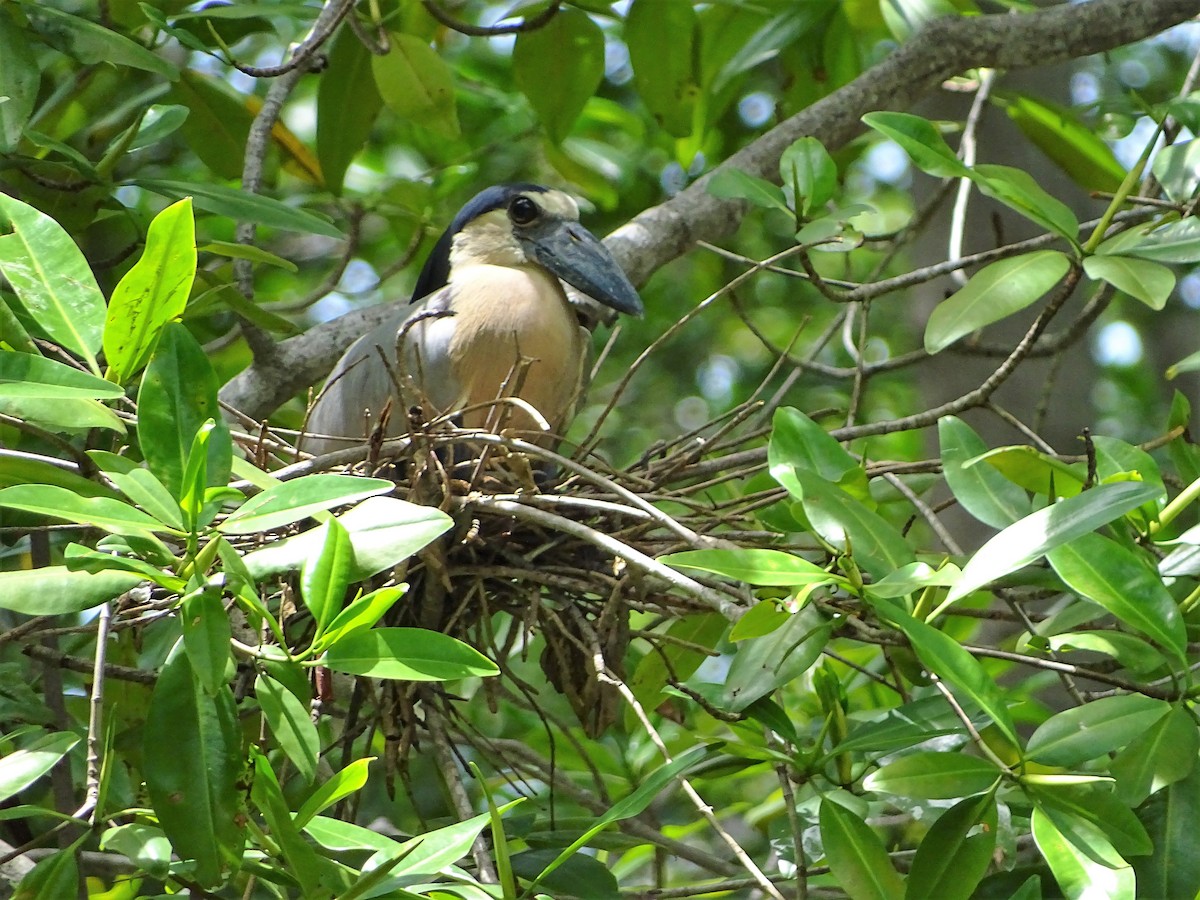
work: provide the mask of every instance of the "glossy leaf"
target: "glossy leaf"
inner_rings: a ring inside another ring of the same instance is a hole
[[[604,74],[604,38],[602,30],[580,8],[564,8],[544,27],[519,34],[514,45],[512,60],[513,76],[518,87],[527,98],[552,141],[557,144],[566,138],[587,102],[596,92]]]
[[[1125,746],[1164,716],[1170,708],[1167,702],[1139,695],[1121,695],[1096,699],[1083,706],[1071,708],[1056,714],[1039,726],[1030,738],[1026,750],[1027,758],[1045,765],[1074,767]]]
[[[176,66],[132,40],[107,27],[46,4],[37,4],[26,8],[37,12],[32,21],[48,43],[84,64],[106,64],[143,70],[174,81],[180,74]]]
[[[7,98],[0,105],[0,154],[8,154],[14,151],[34,109],[41,77],[37,60],[25,29],[18,26],[11,16],[3,14],[0,18],[0,96]]]
[[[408,584],[381,588],[351,602],[335,616],[326,629],[314,642],[314,650],[320,651],[343,639],[351,633],[371,628],[381,620],[384,615],[407,591]]]
[[[1134,237],[1141,237],[1135,243],[1118,245],[1121,255],[1132,256],[1167,264],[1192,264],[1200,261],[1200,221],[1193,216],[1144,233],[1140,231],[1134,232]],[[1105,245],[1101,245],[1100,250],[1104,250]]]
[[[161,482],[146,468],[124,457],[104,451],[94,450],[88,454],[106,475],[128,499],[152,516],[170,527],[180,530],[184,527],[178,502]]]
[[[1116,793],[1128,806],[1137,807],[1148,797],[1188,776],[1196,767],[1200,750],[1200,732],[1191,716],[1183,708],[1174,708],[1133,739],[1113,760],[1109,771],[1117,779]]]
[[[1101,653],[1110,656],[1122,666],[1139,675],[1145,675],[1153,672],[1165,664],[1165,656],[1146,641],[1129,633],[1106,631],[1093,631],[1067,632],[1047,637],[1047,642],[1051,650],[1060,651],[1076,650]]]
[[[318,854],[311,844],[304,839],[294,822],[286,799],[267,757],[256,750],[251,752],[253,768],[251,799],[262,815],[289,874],[296,878],[310,896],[320,890],[319,896],[329,896],[336,879],[333,863]]]
[[[190,199],[185,198],[169,206],[156,216],[149,227],[142,256],[126,273],[113,291],[104,327],[103,346],[108,366],[107,377],[119,384],[126,382],[147,363],[165,325],[183,314],[195,276],[197,260],[193,214]]]
[[[863,781],[863,789],[923,799],[945,799],[965,797],[990,791],[1004,774],[995,764],[983,759],[958,753],[918,752],[900,758],[870,773]]]
[[[142,382],[138,397],[138,432],[141,449],[151,472],[164,484],[175,498],[182,499],[188,456],[197,433],[207,420],[214,420],[216,424],[208,444],[206,485],[226,485],[231,466],[232,444],[217,398],[218,380],[203,348],[182,324],[173,321],[164,327]]]
[[[918,116],[906,113],[880,111],[869,113],[861,118],[866,125],[898,144],[921,170],[936,177],[966,177],[970,171],[949,147],[933,123]]]
[[[92,371],[99,374],[94,354],[100,347],[105,310],[104,298],[82,253],[64,229],[50,217],[6,194],[0,193],[0,272],[8,282],[28,316],[45,336],[81,357]]]
[[[172,87],[168,97],[188,110],[188,117],[182,124],[181,135],[206,167],[220,178],[231,179],[241,178],[243,149],[246,145],[253,116],[243,99],[219,78],[188,69]]]
[[[791,490],[788,479],[791,468],[803,468],[817,473],[832,483],[843,483],[850,474],[860,469],[860,463],[843,448],[841,444],[814,421],[797,409],[785,407],[776,411],[773,417],[771,435],[768,448],[768,462],[772,477]],[[861,483],[865,489],[865,475]]]
[[[305,781],[309,784],[314,780],[319,760],[320,741],[309,711],[294,694],[273,678],[260,674],[255,681],[255,694],[267,724],[279,745]]]
[[[384,103],[402,119],[429,129],[441,137],[452,139],[459,136],[459,125],[454,92],[453,75],[448,65],[425,40],[415,35],[392,32],[389,36],[389,52],[384,55],[372,55],[370,60],[378,93]]]
[[[695,11],[690,0],[634,0],[625,17],[623,34],[628,50],[638,95],[661,127],[673,137],[687,137],[693,130],[693,109],[698,91],[693,70],[697,24]],[[671,41],[663,41],[664,32],[675,36]]]
[[[50,485],[14,485],[0,490],[0,507],[15,509],[34,514],[96,527],[114,534],[139,535],[155,531],[164,532],[169,530],[166,526],[127,503],[106,497],[81,497],[66,488]]]
[[[219,592],[215,590],[200,590],[186,597],[181,606],[181,628],[184,647],[197,681],[208,694],[215,695],[228,685],[228,676],[233,672],[230,643],[232,636],[231,625]]]
[[[1050,454],[1026,445],[1019,445],[989,450],[966,464],[971,467],[986,465],[998,471],[1011,483],[1025,490],[1055,499],[1072,497],[1082,492],[1087,476],[1086,464],[1080,463],[1067,463]]]
[[[1021,169],[1007,166],[979,164],[972,171],[972,178],[982,193],[1003,203],[1035,223],[1074,242],[1078,238],[1079,224],[1070,208],[1044,190],[1030,174]]]
[[[1133,869],[1127,866],[1113,868],[1095,860],[1094,855],[1110,858],[1115,854],[1111,847],[1096,841],[1088,846],[1080,847],[1068,839],[1041,810],[1035,808],[1031,818],[1031,828],[1036,845],[1048,864],[1067,900],[1124,900],[1134,897],[1135,880]]]
[[[1069,257],[1058,251],[1041,249],[987,265],[971,277],[963,288],[937,306],[929,318],[925,333],[925,349],[930,353],[937,353],[960,338],[1032,305],[1061,280],[1070,268]]]
[[[161,829],[147,824],[135,822],[106,829],[100,837],[100,849],[121,854],[131,860],[136,866],[157,878],[163,879],[167,877],[171,860],[171,848],[170,843]]]
[[[833,626],[813,607],[807,607],[792,615],[786,624],[765,636],[740,642],[729,669],[717,704],[723,709],[735,712],[743,710],[754,701],[771,693],[779,687],[798,678],[818,660],[829,638]]]
[[[79,736],[66,732],[53,732],[40,736],[28,745],[0,758],[0,801],[6,801],[49,772],[80,740]]]
[[[740,548],[684,551],[660,557],[660,561],[678,569],[692,569],[717,574],[755,585],[799,586],[841,581],[839,577],[795,554],[769,549],[744,549]]]
[[[1004,96],[1003,106],[1009,117],[1036,146],[1049,157],[1071,178],[1087,190],[1113,193],[1117,191],[1125,175],[1125,170],[1107,143],[1093,130],[1080,120],[1073,110],[1027,94]]]
[[[791,189],[795,202],[795,207],[800,215],[807,216],[825,205],[833,196],[837,188],[837,166],[823,145],[815,137],[803,137],[796,141],[783,152],[780,159],[780,173],[783,184]]]
[[[930,828],[917,848],[906,882],[905,900],[968,900],[988,870],[997,841],[997,811],[994,797],[991,793],[975,798],[967,798],[942,814]]]
[[[894,622],[908,638],[921,662],[927,669],[944,679],[986,713],[1013,747],[1020,747],[1020,741],[1001,689],[976,660],[955,640],[943,632],[909,615],[899,607],[887,601],[874,600],[873,604],[881,615]]]
[[[1200,188],[1200,140],[1194,139],[1176,143],[1161,149],[1155,156],[1151,167],[1154,175],[1162,185],[1164,191],[1173,202],[1182,204],[1188,202]]]
[[[1193,897],[1200,892],[1200,849],[1195,838],[1200,831],[1200,767],[1194,766],[1189,774],[1154,795],[1136,811],[1156,849],[1152,855],[1133,857],[1139,896],[1158,898]]]
[[[949,415],[938,420],[938,430],[944,476],[957,501],[978,520],[995,528],[1004,528],[1030,513],[1030,501],[1022,489],[988,466],[968,465],[969,461],[986,452],[987,448],[981,438],[964,421]]]
[[[1070,785],[1026,785],[1026,791],[1037,807],[1051,819],[1063,834],[1081,846],[1086,845],[1088,832],[1099,831],[1117,854],[1130,858],[1151,853],[1154,848],[1145,829],[1127,805],[1112,792],[1108,783]],[[1027,774],[1026,779],[1035,777]]]
[[[332,42],[328,57],[328,67],[321,77],[317,92],[317,152],[326,187],[336,195],[341,194],[346,172],[354,158],[364,146],[383,104],[371,70],[373,56],[351,30],[342,28]]]
[[[1094,255],[1086,258],[1083,263],[1084,271],[1090,278],[1107,282],[1117,289],[1142,302],[1154,310],[1162,309],[1174,289],[1176,281],[1174,273],[1166,266],[1148,260],[1116,255]]]
[[[139,177],[136,182],[138,186],[175,200],[190,196],[195,207],[218,216],[222,216],[238,221],[245,221],[286,231],[309,233],[339,239],[344,237],[340,230],[327,219],[322,216],[262,195],[249,193],[216,183],[188,182]]]
[[[22,879],[12,895],[15,900],[54,900],[75,895],[79,889],[79,871],[76,851],[79,841],[75,845],[53,852],[36,863],[33,867]]]
[[[853,900],[895,900],[904,894],[903,882],[893,866],[879,837],[860,817],[831,799],[825,798],[820,805],[820,832],[828,864],[838,885]]]
[[[1106,524],[1158,496],[1158,487],[1135,482],[1100,485],[1080,495],[1066,499],[1037,511],[1010,526],[987,542],[964,567],[961,579],[950,591],[946,602],[952,602],[1034,561],[1046,553]]]
[[[1180,660],[1184,659],[1187,639],[1184,624],[1177,605],[1158,574],[1138,556],[1117,542],[1098,534],[1082,535],[1051,550],[1047,555],[1048,561],[1062,580],[1073,590],[1103,607],[1125,624],[1148,636]]]
[[[498,674],[499,670],[491,661],[468,645],[444,634],[423,629],[395,627],[353,632],[348,634],[327,650],[323,658],[324,664],[331,669],[349,674],[410,681],[443,681]]]
[[[380,479],[334,474],[315,474],[280,483],[254,496],[227,517],[218,529],[227,534],[251,534],[280,527],[333,507],[355,503],[366,498],[391,491],[394,486],[392,482]],[[325,535],[321,533],[313,548],[317,553],[324,544]]]
[[[210,695],[195,678],[187,654],[177,652],[164,664],[152,694],[144,728],[143,769],[150,801],[162,827],[179,857],[194,860],[196,881],[206,885],[217,884],[225,867],[240,865],[245,817],[239,785],[246,765],[234,696],[227,686]]]
[[[82,571],[72,571],[64,566],[48,566],[36,569],[0,572],[0,608],[28,615],[56,615],[80,612],[95,607],[128,591],[144,581],[142,575],[112,571],[94,574]]]
[[[109,381],[54,360],[29,353],[7,351],[0,354],[0,403],[12,399],[37,400],[60,399],[115,399],[124,396],[124,391]]]
[[[354,761],[331,777],[308,797],[296,813],[295,820],[297,827],[303,828],[320,812],[345,797],[358,791],[366,785],[369,774],[368,768],[375,757],[370,757]]]
[[[349,578],[351,582],[360,581],[399,563],[427,545],[447,530],[453,523],[449,516],[435,508],[415,504],[392,497],[372,496],[340,516],[338,520],[350,535],[354,553],[355,564]],[[246,554],[244,562],[255,578],[261,579],[288,571],[299,570],[305,561],[321,551],[324,536],[317,528]]]
[[[779,210],[791,214],[780,188],[766,180],[729,166],[723,166],[715,171],[704,187],[712,196],[722,199],[745,200],[761,208]]]
[[[0,455],[0,488],[14,485],[37,484],[57,485],[83,497],[101,496],[117,499],[118,494],[102,483],[85,478],[69,470],[39,459],[18,456]]]
[[[306,561],[301,570],[300,588],[303,601],[313,615],[319,633],[341,610],[349,583],[349,575],[353,565],[353,550],[349,536],[344,527],[332,518],[317,530],[324,532],[324,541],[320,552]]]

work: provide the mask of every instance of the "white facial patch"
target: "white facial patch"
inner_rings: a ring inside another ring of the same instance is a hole
[[[548,214],[564,219],[575,221],[579,221],[579,209],[575,200],[564,192],[553,190],[542,193],[528,193],[524,195],[542,207]]]
[[[496,209],[488,212],[471,221],[454,236],[450,255],[452,275],[456,268],[472,265],[485,264],[507,266],[523,265],[529,261],[523,249],[514,237],[512,224],[505,209]]]

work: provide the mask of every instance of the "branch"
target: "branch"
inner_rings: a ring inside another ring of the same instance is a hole
[[[778,181],[778,161],[784,149],[801,136],[816,136],[830,150],[840,148],[862,131],[861,116],[872,110],[905,110],[948,77],[976,67],[1016,69],[1052,64],[1108,50],[1147,38],[1200,13],[1200,0],[1095,0],[1084,5],[1066,4],[1023,16],[1006,14],[940,19],[929,23],[904,46],[848,84],[776,126],[674,197],[645,211],[607,237],[606,244],[636,284],[642,284],[659,268],[689,251],[699,241],[718,241],[736,230],[748,209],[744,203],[713,198],[706,189],[712,174],[728,167]],[[343,349],[385,315],[374,308],[345,316],[278,345],[278,358],[269,365],[253,364],[223,388],[222,400],[259,420],[305,386],[327,373]]]

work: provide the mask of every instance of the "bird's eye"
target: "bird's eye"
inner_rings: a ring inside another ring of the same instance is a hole
[[[510,218],[514,224],[522,226],[531,224],[540,215],[540,210],[537,204],[526,196],[518,196],[511,203],[508,210]]]

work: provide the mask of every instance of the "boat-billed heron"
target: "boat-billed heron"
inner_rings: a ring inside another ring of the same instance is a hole
[[[416,306],[406,306],[352,344],[334,368],[308,419],[306,449],[320,453],[346,445],[319,436],[363,437],[373,432],[389,399],[395,408],[386,428],[388,437],[405,433],[407,408],[419,406],[427,418],[461,412],[464,427],[502,426],[517,431],[543,431],[538,443],[551,443],[569,421],[586,377],[591,335],[581,325],[561,282],[617,311],[638,316],[644,311],[636,290],[603,244],[579,223],[578,205],[565,193],[530,183],[489,187],[467,202],[435,245],[417,281],[413,296]],[[506,393],[534,407],[551,427],[549,435],[517,404],[495,402]]]

